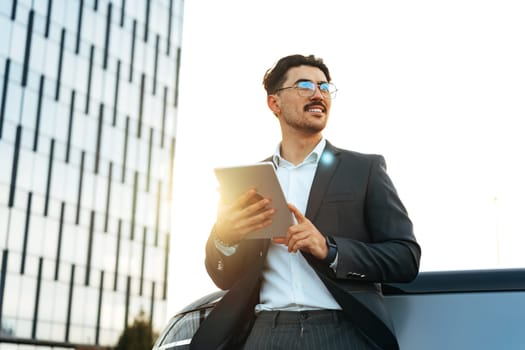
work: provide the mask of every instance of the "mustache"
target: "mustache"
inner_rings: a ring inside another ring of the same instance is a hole
[[[308,110],[309,108],[316,107],[322,107],[324,111],[326,108],[325,104],[321,101],[315,101],[310,103],[306,105],[305,104],[304,110]]]

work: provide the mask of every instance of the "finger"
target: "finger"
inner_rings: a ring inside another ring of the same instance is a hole
[[[286,244],[286,239],[287,241],[286,237],[275,237],[272,239],[273,243],[278,244]]]
[[[284,245],[289,246],[290,243],[289,243],[293,236],[298,233],[302,231],[303,231],[302,227],[297,224],[290,226],[287,231],[285,237],[283,237],[284,240],[283,244],[286,244]]]
[[[308,236],[309,236],[307,232],[301,232],[295,234],[290,237],[287,244],[289,253],[290,252],[296,252],[301,248],[308,246]]]
[[[288,246],[288,242],[293,236],[303,232],[307,232],[310,229],[308,225],[308,221],[305,217],[305,221],[301,223],[298,223],[289,227],[286,234],[287,243],[286,243]]]
[[[236,243],[242,240],[249,233],[262,228],[269,226],[272,222],[271,218],[264,218],[265,215],[268,216],[268,214],[264,213],[257,218],[252,218],[241,220],[232,220],[228,218],[222,221],[217,221],[215,225],[216,229],[217,235],[219,235],[223,241],[226,241]]]
[[[270,199],[263,197],[252,188],[240,196],[232,204],[223,204],[219,206],[217,221],[217,231],[224,234],[226,231],[233,241],[239,241],[245,237],[249,233],[267,226],[271,224],[275,209],[270,207]]]
[[[271,208],[270,205],[271,200],[269,198],[265,198],[261,197],[261,199],[247,206],[238,212],[239,214],[239,218],[246,218],[253,217],[258,214],[265,212],[269,214],[268,210],[272,209],[275,213],[275,209]]]
[[[260,212],[256,215],[252,215],[247,217],[237,218],[236,220],[232,221],[234,230],[245,233],[248,233],[261,228],[268,226],[272,221],[272,217],[275,213],[275,209],[271,208]]]
[[[255,199],[258,197],[263,198],[256,192],[255,188],[251,188],[235,199],[233,203],[232,202],[232,207],[239,209],[241,209],[254,202],[258,199]]]
[[[272,224],[272,220],[270,219],[262,221],[241,227],[239,231],[240,233],[241,238],[243,238],[248,234],[257,230],[262,229]]]
[[[305,221],[306,219],[306,218],[299,210],[299,209],[292,204],[290,203],[288,203],[288,207],[293,214],[296,219],[298,224],[299,224]]]

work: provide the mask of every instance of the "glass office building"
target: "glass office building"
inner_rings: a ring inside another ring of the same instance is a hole
[[[103,347],[115,345],[124,329],[141,313],[151,322],[155,331],[160,331],[167,321],[166,309],[172,179],[175,144],[179,68],[184,0],[0,0],[0,349],[9,349]]]

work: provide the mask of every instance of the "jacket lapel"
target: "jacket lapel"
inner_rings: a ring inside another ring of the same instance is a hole
[[[339,150],[332,145],[327,141],[323,152],[319,161],[310,192],[305,216],[311,220],[314,221],[331,180],[340,162],[339,154]]]

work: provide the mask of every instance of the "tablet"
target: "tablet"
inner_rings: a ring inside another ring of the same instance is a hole
[[[287,202],[277,177],[273,163],[269,162],[262,162],[254,164],[240,166],[220,167],[214,169],[215,176],[219,182],[222,196],[225,201],[229,202],[234,200],[251,188],[255,188],[261,196],[271,198],[272,207],[276,209],[271,226],[266,227],[249,233],[246,238],[253,239],[279,237],[285,236],[288,228],[294,223],[293,215],[287,207]]]

